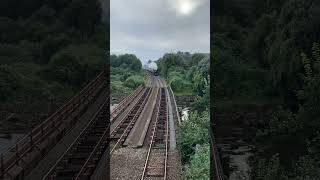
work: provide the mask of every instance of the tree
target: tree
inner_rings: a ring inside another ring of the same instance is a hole
[[[20,76],[11,66],[5,65],[0,65],[0,99],[1,101],[5,101],[11,98],[14,94],[21,86],[20,81],[21,81],[21,77]]]
[[[94,32],[96,26],[100,23],[101,23],[101,18],[102,10],[100,4],[98,0],[72,0],[72,1],[69,5],[65,10],[65,13],[66,23],[70,26],[80,30],[81,33],[83,38],[87,38],[87,36],[91,36]]]
[[[209,125],[209,121],[210,117],[208,112],[203,112],[201,115],[197,112],[192,112],[190,115],[188,120],[182,122],[180,129],[178,141],[178,146],[180,150],[183,162],[188,162],[191,157],[195,152],[197,144],[203,144],[208,143],[209,138],[208,131]]]
[[[53,56],[51,60],[50,61],[50,74],[53,78],[62,82],[66,82],[75,85],[81,85],[83,82],[81,80],[85,79],[85,74],[83,68],[80,64],[78,59],[74,56],[73,55],[66,52],[60,52]]]
[[[202,145],[197,145],[195,149],[195,153],[191,158],[190,163],[188,164],[186,168],[185,177],[187,180],[202,179],[209,179],[210,175],[210,148],[209,144],[204,144]]]
[[[111,55],[110,59],[112,68],[113,67],[120,67],[125,69],[129,69],[135,71],[140,71],[142,68],[142,64],[141,62],[135,55],[131,54],[124,54],[122,55],[117,56],[115,55]]]

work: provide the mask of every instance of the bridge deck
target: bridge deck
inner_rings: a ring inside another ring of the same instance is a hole
[[[85,127],[91,118],[97,111],[98,109],[108,96],[108,94],[107,90],[104,90],[98,97],[97,99],[88,109],[79,119],[78,122],[73,129],[60,140],[58,144],[49,151],[48,155],[45,156],[31,172],[29,176],[26,177],[26,180],[29,180],[42,179],[45,175],[67,149],[69,146]]]
[[[162,171],[164,167],[167,171],[166,175],[168,180],[177,180],[181,179],[181,163],[179,153],[175,148],[176,146],[176,127],[179,123],[179,119],[177,117],[178,113],[175,105],[175,101],[172,93],[169,93],[167,83],[158,76],[149,75],[147,78],[146,86],[153,89],[146,104],[137,121],[132,129],[122,147],[121,146],[112,153],[110,160],[111,179],[120,179],[124,180],[135,179],[140,179],[145,168],[144,168],[151,140],[152,130],[154,126],[157,112],[156,110],[160,101],[160,96],[159,91],[161,87],[164,93],[165,91],[165,96],[164,100],[168,102],[166,103],[168,123],[168,136],[164,136],[162,140],[158,139],[161,137],[161,130],[154,140],[161,141],[168,141],[167,150],[163,149],[153,150],[156,151],[160,151],[163,153],[151,155],[151,159],[158,158],[162,159],[164,156],[160,155],[167,151],[166,161],[160,161],[166,165],[166,166],[163,166]],[[150,177],[147,175],[143,179],[153,179],[162,178],[154,176]],[[158,156],[160,157],[153,157]]]

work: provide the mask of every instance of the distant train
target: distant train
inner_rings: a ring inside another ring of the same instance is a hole
[[[154,70],[153,74],[156,76],[159,76],[159,71],[158,70]]]
[[[147,70],[155,76],[159,76],[159,70],[149,69]]]

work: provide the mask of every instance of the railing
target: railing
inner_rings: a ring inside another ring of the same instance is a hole
[[[181,122],[180,115],[178,109],[178,108],[174,94],[172,89],[171,86],[168,86],[169,88],[168,87],[169,91],[169,96],[170,94],[173,99],[172,101],[175,103],[173,103],[174,105],[174,112],[175,110],[177,114],[176,115],[177,121],[178,119],[178,123],[180,126]]]
[[[36,145],[40,143],[49,135],[56,131],[63,122],[69,116],[91,97],[97,94],[103,86],[106,81],[105,73],[102,72],[93,80],[89,83],[76,95],[61,107],[53,114],[45,120],[40,124],[34,128],[25,136],[16,143],[16,144],[0,155],[0,178],[4,176],[14,165],[18,164],[20,160],[26,156],[28,152],[32,150]]]
[[[212,174],[213,180],[223,180],[223,175],[221,163],[219,156],[218,149],[217,151],[216,144],[213,132],[211,130],[210,134],[211,146],[212,153],[211,151],[212,157],[212,161],[213,159],[212,166],[213,164],[212,168],[213,172],[211,172]]]

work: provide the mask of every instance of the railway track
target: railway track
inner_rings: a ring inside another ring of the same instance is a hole
[[[156,115],[156,120],[153,125],[152,129],[152,133],[149,146],[147,155],[142,174],[140,180],[149,179],[162,179],[166,180],[167,176],[167,163],[169,143],[168,144],[169,139],[168,112],[167,100],[166,96],[167,96],[165,88],[160,88],[160,100],[157,107],[158,107]]]
[[[146,86],[150,87],[152,84],[152,78],[150,73],[149,72],[146,76],[145,82],[146,80]]]
[[[59,159],[55,164],[44,177],[43,180],[59,180],[61,179],[66,180],[85,179],[89,179],[103,154],[107,149],[108,145],[108,141],[109,129],[110,122],[108,118],[109,102],[109,97],[100,107],[97,112],[84,129],[80,134]]]
[[[142,92],[143,94],[140,98],[128,113],[128,114],[124,116],[124,117],[119,123],[111,132],[111,133],[110,137],[112,141],[116,141],[112,148],[111,147],[110,154],[112,154],[115,150],[115,149],[123,144],[130,132],[138,118],[144,107],[151,93],[151,88],[144,88],[146,89]]]
[[[0,179],[4,178],[7,175],[13,177],[11,172],[22,160],[28,165],[21,167],[24,169],[28,169],[33,168],[34,159],[31,159],[27,157],[33,150],[34,148],[38,148],[40,144],[44,142],[46,138],[55,133],[61,131],[60,127],[65,126],[63,129],[69,128],[70,121],[67,119],[80,114],[80,111],[84,109],[88,106],[93,102],[94,98],[105,86],[105,73],[101,72],[98,76],[84,87],[78,94],[73,97],[48,118],[38,125],[31,130],[28,134],[18,141],[15,145],[10,148],[4,153],[0,155]],[[26,158],[27,160],[28,163],[26,163]]]
[[[69,180],[89,179],[94,172],[100,159],[106,151],[110,141],[109,136],[110,132],[109,130],[111,121],[107,117],[110,99],[108,98],[103,104],[81,133],[69,147],[61,157],[45,176],[42,180],[56,180],[61,179],[66,180],[71,179]],[[112,132],[110,136],[116,135],[111,140],[115,138],[118,140],[112,151],[113,152],[115,148],[122,144],[128,134],[133,126],[137,118],[141,112],[151,92],[151,88],[139,87],[130,95],[122,101],[123,107],[120,109],[125,109],[137,95],[140,98],[124,118],[120,122]],[[118,114],[122,114],[122,110],[118,110]],[[121,134],[119,138],[116,137]],[[138,95],[142,93],[142,96]]]
[[[147,86],[152,87],[156,85],[153,85],[158,83],[154,82],[154,76],[150,73],[148,73],[147,78]]]
[[[117,106],[111,113],[110,121],[113,122],[127,107],[131,104],[135,97],[137,97],[139,94],[140,93],[144,90],[144,87],[141,85],[130,94],[121,100],[119,104]]]
[[[158,76],[159,83],[159,87],[165,87],[165,84],[163,80],[159,77]]]

